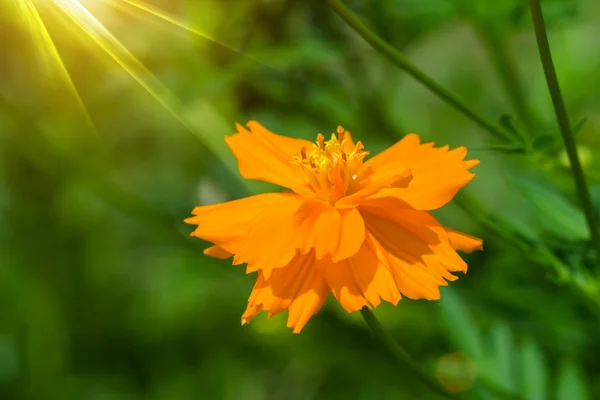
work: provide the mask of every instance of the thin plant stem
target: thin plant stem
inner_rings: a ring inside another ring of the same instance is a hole
[[[540,0],[529,0],[530,7],[537,43],[544,72],[563,140],[570,163],[572,173],[575,183],[578,196],[584,211],[591,236],[592,243],[600,261],[600,235],[597,218],[586,180],[578,155],[576,145],[560,89],[550,50]]]
[[[363,23],[339,0],[329,0],[329,4],[337,14],[375,49],[386,57],[397,66],[414,78],[451,106],[465,115],[481,127],[497,137],[504,141],[513,142],[516,140],[522,141],[521,137],[517,137],[511,132],[506,131],[484,117],[481,116],[465,105],[461,99],[419,69],[393,47],[379,37]]]
[[[409,367],[426,386],[439,395],[454,400],[459,400],[462,398],[456,394],[450,392],[445,388],[434,378],[420,367],[412,358],[405,349],[386,332],[371,310],[367,307],[363,307],[360,311],[365,321],[373,333],[387,348],[393,356],[405,365]],[[509,392],[499,387],[489,380],[480,378],[480,382],[490,391],[503,398],[515,400],[523,399],[517,394]]]
[[[488,23],[479,21],[475,23],[475,27],[488,50],[490,56],[507,95],[513,105],[515,111],[527,128],[530,135],[534,134],[537,127],[537,123],[532,113],[525,100],[525,94],[521,85],[514,66],[511,62],[505,43],[496,28]]]
[[[434,378],[419,366],[399,343],[392,338],[383,328],[371,310],[367,307],[363,307],[360,311],[365,321],[373,333],[387,348],[394,357],[410,368],[419,379],[423,383],[433,391],[440,395],[449,399],[460,400],[459,396],[450,392],[445,388]]]

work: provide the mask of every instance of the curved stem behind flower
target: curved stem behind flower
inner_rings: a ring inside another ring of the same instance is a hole
[[[584,211],[591,236],[592,243],[600,261],[600,233],[596,214],[589,190],[577,152],[576,145],[560,89],[552,58],[546,31],[540,0],[529,0],[530,7],[537,43],[544,72],[565,147],[569,158],[571,169],[576,186],[578,196]]]
[[[419,69],[394,48],[380,38],[364,24],[339,0],[329,0],[329,4],[339,16],[374,48],[384,55],[398,67],[406,72],[442,99],[483,128],[502,140],[512,142],[516,139],[521,142],[522,139],[505,130],[473,111],[467,106],[454,94]]]
[[[460,400],[461,397],[450,392],[445,388],[434,378],[421,368],[411,357],[402,346],[393,339],[383,328],[372,312],[368,307],[363,307],[360,311],[367,324],[377,338],[381,340],[394,357],[409,367],[425,385],[438,394],[444,397],[455,400]],[[480,381],[487,390],[503,398],[515,400],[523,400],[519,394],[508,392],[489,380],[484,378],[479,378]],[[480,394],[478,397],[482,397]]]
[[[395,341],[383,328],[370,309],[364,306],[360,311],[367,324],[377,338],[380,339],[392,354],[393,356],[406,365],[414,372],[421,381],[433,391],[446,398],[456,400],[462,399],[457,395],[450,392],[445,388],[434,378],[422,369],[411,357],[402,346]]]

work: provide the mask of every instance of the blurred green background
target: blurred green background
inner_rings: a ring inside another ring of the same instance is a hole
[[[373,51],[321,0],[153,0],[149,3],[214,40],[208,39],[122,2],[80,1],[115,37],[114,41],[95,28],[97,43],[51,1],[3,0],[0,9],[0,399],[170,400],[187,399],[437,399],[374,341],[359,314],[348,314],[331,298],[298,336],[285,327],[286,312],[269,321],[262,314],[243,328],[239,322],[255,279],[238,267],[202,256],[207,244],[188,237],[193,228],[182,223],[195,205],[219,202],[273,189],[270,185],[243,181],[222,137],[236,132],[234,123],[255,119],[276,133],[313,140],[318,132],[331,133],[341,124],[375,154],[410,132],[418,132],[425,141],[470,147],[470,157],[482,160],[476,176],[456,201],[434,214],[448,225],[484,239],[485,251],[466,256],[470,273],[443,290],[441,302],[402,300],[396,308],[386,303],[375,310],[383,325],[430,371],[467,397],[508,398],[496,392],[520,393],[522,399],[600,399],[600,281],[592,272],[597,261],[586,244],[587,229],[576,199],[536,49],[527,2],[515,0],[348,0],[348,5],[377,33],[485,117],[511,125],[535,144],[527,155],[498,149],[496,140]],[[600,74],[600,3],[596,0],[543,0],[549,35],[559,78],[596,203],[600,205]],[[36,7],[47,28],[47,36],[34,19],[22,17],[27,5]],[[64,70],[55,62],[48,36],[64,61]]]

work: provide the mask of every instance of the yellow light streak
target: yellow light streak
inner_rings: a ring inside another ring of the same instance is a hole
[[[47,71],[51,76],[55,74],[63,81],[74,98],[78,106],[81,110],[87,122],[92,130],[97,133],[96,129],[85,105],[70,76],[58,50],[33,0],[17,0],[15,3],[17,13],[24,21],[33,37],[34,43],[38,50],[38,54],[42,57],[43,63]]]
[[[222,123],[222,118],[216,109],[205,101],[197,101],[194,105],[196,111],[192,116],[189,111],[181,112],[181,103],[160,80],[153,75],[138,58],[134,55],[84,6],[77,0],[53,0],[53,4],[57,5],[54,10],[58,17],[64,19],[71,26],[81,32],[103,51],[122,68],[146,91],[184,127],[190,132],[201,138],[202,142],[212,153],[219,154],[219,158],[231,158],[230,153],[225,151],[226,145],[224,140],[218,140],[211,128],[207,130],[205,125],[199,125],[197,113],[203,114],[203,120],[212,119],[211,123],[212,129]],[[237,170],[235,160],[233,159],[225,164],[228,169],[235,174]],[[219,129],[227,133],[227,127]],[[244,186],[248,186],[246,182],[243,182]]]
[[[179,100],[113,33],[85,6],[87,2],[80,0],[12,0],[19,10],[20,19],[36,38],[36,44],[47,63],[60,72],[61,80],[65,82],[76,97],[87,119],[91,120],[54,42],[38,11],[43,10],[43,17],[48,12],[60,25],[72,31],[73,37],[82,38],[85,45],[91,45],[98,50],[94,54],[103,53],[124,70],[171,115],[185,128],[199,138],[206,147],[220,159],[227,159],[230,153],[226,149],[225,142],[220,138],[228,132],[228,126],[218,111],[205,100],[197,99],[185,109]],[[268,68],[272,68],[261,63],[257,60],[232,46],[220,41],[201,30],[181,21],[175,16],[139,0],[102,0],[102,4],[106,4],[113,9],[124,11],[131,15],[144,18],[149,17],[158,19],[217,44]],[[235,159],[224,163],[232,172],[236,172]]]
[[[135,10],[141,10],[152,16],[162,20],[209,41],[214,43],[235,53],[241,55],[254,62],[268,68],[272,68],[249,54],[244,52],[241,50],[218,39],[211,35],[191,25],[181,21],[178,18],[167,12],[140,0],[102,0],[117,8],[124,10],[127,10],[126,4]]]
[[[177,112],[179,101],[160,80],[155,77],[136,56],[131,53],[79,0],[13,0],[19,10],[19,14],[35,38],[36,44],[45,60],[45,64],[56,70],[74,96],[90,123],[91,119],[79,94],[38,10],[42,7],[64,21],[66,26],[71,28],[75,27],[101,49],[130,75],[133,79],[168,111],[175,116],[182,122]],[[160,19],[246,57],[259,64],[264,64],[236,48],[216,39],[207,33],[189,24],[182,22],[176,17],[158,8],[140,0],[102,0],[114,8],[124,10],[129,7],[129,12],[137,10]]]
[[[140,60],[134,55],[98,20],[80,3],[76,0],[54,0],[54,2],[64,14],[76,26],[107,54],[133,78],[154,98],[166,109],[175,116],[177,116],[176,107],[178,101],[174,95],[150,72]]]

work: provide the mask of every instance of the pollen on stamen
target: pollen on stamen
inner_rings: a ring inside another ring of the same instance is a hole
[[[321,150],[324,150],[324,137],[320,132],[317,136],[317,141],[318,145]]]
[[[345,130],[342,126],[338,126],[337,131],[338,135],[338,139],[341,143],[343,141]]]
[[[302,147],[301,150],[301,158],[302,160],[306,160],[307,159],[306,148],[307,147]]]
[[[351,194],[360,188],[360,183],[365,175],[363,168],[363,160],[369,153],[364,150],[364,145],[360,141],[355,144],[349,132],[339,125],[336,132],[332,133],[330,140],[325,141],[324,135],[319,133],[312,149],[302,148],[294,156],[294,162],[300,165],[306,177],[306,184],[321,199],[333,204],[342,197]]]

